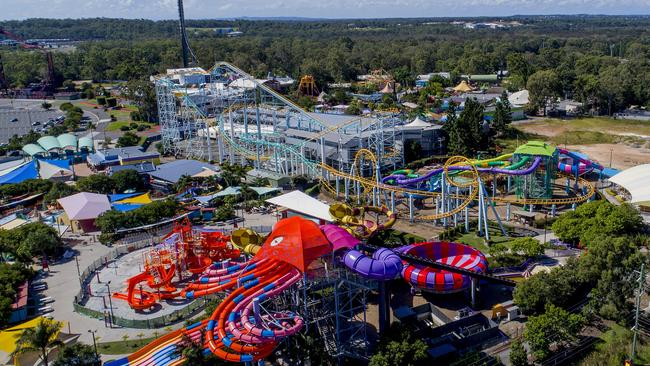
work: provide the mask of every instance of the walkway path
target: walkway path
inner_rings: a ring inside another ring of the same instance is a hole
[[[128,334],[131,339],[137,339],[137,335],[142,333],[147,337],[153,336],[154,329],[142,329],[110,328],[106,327],[103,320],[96,319],[74,312],[73,301],[80,289],[79,280],[76,263],[74,259],[63,263],[51,264],[49,276],[45,278],[49,288],[45,291],[45,296],[51,296],[56,300],[51,305],[55,311],[51,313],[55,319],[65,323],[64,329],[68,331],[68,322],[71,333],[81,333],[80,341],[92,345],[92,337],[88,330],[97,330],[96,335],[101,342],[122,340],[123,335]],[[79,266],[82,271],[95,260],[107,254],[111,249],[97,242],[93,242],[89,236],[80,237],[84,242],[73,247],[79,252],[78,258]],[[158,334],[166,333],[159,329]],[[175,327],[183,326],[182,322]]]

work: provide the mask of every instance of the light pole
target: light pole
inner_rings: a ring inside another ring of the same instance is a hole
[[[610,169],[612,167],[613,153],[613,148],[610,148],[610,157],[609,165]]]
[[[106,284],[108,291],[109,304],[110,308],[111,318],[111,328],[113,323],[114,325],[114,315],[112,303],[112,297],[111,293],[110,286],[111,281],[108,281]]]
[[[98,330],[93,330],[95,331],[89,329],[88,332],[92,334],[94,350],[97,358],[98,357],[99,359],[99,355],[98,353],[96,341],[95,334],[97,331]]]
[[[544,230],[544,239],[543,243],[545,246],[546,242],[547,226],[547,215],[549,214],[545,213]]]

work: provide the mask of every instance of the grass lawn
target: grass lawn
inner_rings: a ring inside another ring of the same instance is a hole
[[[552,128],[561,127],[571,131],[610,131],[613,133],[628,133],[646,135],[650,135],[650,123],[642,121],[627,120],[604,117],[588,117],[584,118],[580,118],[563,120],[559,119],[543,119],[523,124],[522,126],[547,126]]]
[[[135,339],[129,339],[125,341],[120,341],[97,343],[97,349],[100,354],[113,355],[117,355],[128,354],[133,352],[154,340],[156,337],[151,338]]]
[[[559,119],[539,119],[514,126],[517,131],[513,131],[507,138],[501,138],[496,141],[504,148],[504,153],[513,152],[517,146],[531,140],[541,140],[554,145],[583,145],[617,143],[634,143],[642,145],[646,142],[642,138],[634,135],[650,136],[650,123],[642,121],[624,120],[602,117],[589,117],[563,120]]]
[[[117,115],[115,116],[119,119],[117,121],[109,123],[109,124],[106,129],[106,131],[120,131],[122,126],[128,126],[134,121],[128,120],[120,120],[120,119]],[[151,123],[135,121],[136,124],[142,125],[140,124],[146,125],[151,128],[152,124]],[[135,130],[131,130],[131,131],[136,132]]]

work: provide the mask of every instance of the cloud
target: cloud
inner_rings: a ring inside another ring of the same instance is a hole
[[[245,0],[241,1],[203,0],[185,0],[185,13],[187,18],[204,18],[284,16],[343,18],[362,17],[417,17],[540,14],[596,13],[601,14],[650,14],[650,0],[353,0]],[[73,18],[92,17],[114,17],[164,19],[177,18],[176,0],[86,0],[82,2],[75,0],[3,0],[3,10],[0,14],[0,19],[20,19],[38,17]]]

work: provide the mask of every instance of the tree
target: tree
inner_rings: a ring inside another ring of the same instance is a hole
[[[130,132],[123,133],[125,134],[118,138],[117,143],[117,147],[123,147],[134,146],[138,145],[140,141],[140,137],[136,134],[134,132],[128,131]]]
[[[257,177],[252,181],[251,186],[258,187],[265,187],[270,186],[270,182],[268,178]]]
[[[500,98],[497,102],[493,122],[493,127],[497,135],[503,135],[506,130],[512,121],[512,112],[510,103],[507,94],[504,90]]]
[[[102,106],[105,105],[106,105],[106,98],[102,96],[99,96],[95,99],[97,100],[97,104]]]
[[[54,182],[52,188],[44,195],[43,199],[46,204],[51,204],[55,203],[57,199],[71,195],[76,193],[79,191],[75,187],[67,184],[63,182]]]
[[[130,169],[122,170],[114,173],[111,177],[116,192],[120,193],[124,192],[128,190],[141,191],[145,189],[145,183],[142,177],[138,173],[137,171]]]
[[[586,319],[581,314],[572,314],[563,309],[550,304],[546,308],[544,313],[538,316],[533,316],[529,317],[524,333],[524,337],[530,346],[533,353],[538,361],[545,359],[550,353],[550,347],[553,343],[559,346],[564,346],[576,340],[586,323]]]
[[[418,160],[422,158],[422,148],[421,144],[417,141],[408,141],[406,144],[406,148],[404,154],[404,158],[406,163],[409,163]]]
[[[179,347],[179,352],[183,357],[186,365],[199,366],[220,366],[230,364],[227,362],[222,360],[210,352],[206,353],[203,346],[205,337],[205,333],[202,332],[200,337],[198,340],[194,340],[187,336],[184,336]]]
[[[111,178],[106,175],[100,174],[96,174],[85,177],[80,178],[77,183],[77,187],[80,191],[85,192],[89,192],[103,194],[108,194],[113,192],[115,188],[115,183]]]
[[[152,83],[148,80],[141,80],[132,80],[128,81],[125,88],[126,92],[125,94],[126,98],[134,102],[138,108],[138,116],[149,122],[156,122],[158,114],[156,93]]]
[[[41,103],[41,107],[46,110],[49,110],[52,106],[52,104],[46,101],[45,101]]]
[[[106,98],[106,106],[110,108],[113,108],[117,106],[117,102],[116,98],[112,97],[108,97],[110,98]]]
[[[10,263],[0,263],[0,326],[5,327],[10,319],[13,310],[12,305],[17,296],[19,286],[33,276],[33,271],[20,263],[8,264]],[[9,245],[3,240],[0,243],[0,252],[9,253],[13,254],[12,249],[16,244]],[[0,237],[2,239],[5,237]]]
[[[460,125],[454,104],[451,102],[447,114],[447,119],[443,127],[447,135],[447,149],[449,154],[451,155],[470,156],[470,151],[466,143],[465,133]]]
[[[516,253],[522,254],[529,258],[535,258],[544,254],[545,246],[540,241],[530,237],[521,237],[513,240],[511,244],[511,250]]]
[[[369,366],[405,366],[424,365],[427,358],[427,345],[420,339],[412,337],[411,332],[406,329],[392,324],[389,333],[389,338],[384,339],[379,348],[381,350],[373,355],[370,360]]]
[[[521,341],[519,340],[514,340],[511,344],[509,357],[511,366],[524,366],[528,365],[527,353]]]
[[[527,88],[529,92],[529,99],[531,104],[538,108],[543,108],[544,117],[546,115],[548,106],[554,108],[557,98],[560,97],[561,87],[560,81],[555,71],[551,70],[542,70],[536,72],[529,77],[527,84]]]
[[[13,354],[19,355],[30,352],[38,352],[41,360],[45,366],[48,366],[48,353],[55,347],[63,346],[63,342],[56,338],[62,326],[60,322],[44,318],[41,318],[35,327],[26,329],[22,332],[16,343],[16,349]]]
[[[235,216],[235,212],[232,206],[227,204],[226,204],[219,206],[215,212],[215,219],[218,221],[225,221],[230,219],[234,217]]]
[[[101,366],[101,360],[90,345],[80,343],[76,343],[69,346],[65,346],[59,353],[53,365],[54,366]]]

